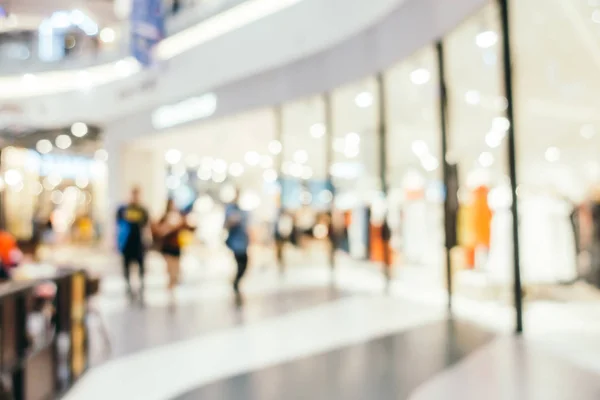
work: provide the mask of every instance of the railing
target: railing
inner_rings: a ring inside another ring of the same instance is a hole
[[[66,390],[80,377],[87,367],[87,336],[85,327],[86,305],[86,278],[84,273],[79,271],[61,271],[50,279],[20,282],[0,283],[0,397],[21,400],[55,398]],[[42,296],[39,289],[51,282],[51,288],[56,288],[56,293],[49,297]]]
[[[0,62],[0,75],[15,75],[29,73],[37,73],[52,70],[72,70],[85,68],[117,61],[129,55],[129,24],[125,22],[121,28],[121,40],[109,49],[101,49],[97,51],[75,56],[67,57],[57,61],[45,62],[36,57],[32,57],[26,60],[4,59]],[[195,0],[194,5],[180,9],[177,13],[167,15],[166,30],[167,36],[171,36],[249,0]]]

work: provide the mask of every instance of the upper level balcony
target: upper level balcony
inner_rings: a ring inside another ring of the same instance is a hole
[[[91,6],[85,9],[68,7],[68,3],[47,5],[41,4],[40,0],[23,0],[23,4],[2,8],[4,0],[0,0],[0,76],[6,76],[38,73],[53,70],[77,70],[118,61],[130,55],[130,23],[127,17],[130,10],[119,8],[119,0],[107,7],[106,5]],[[249,0],[171,0],[164,6],[166,36],[169,37],[248,1]]]

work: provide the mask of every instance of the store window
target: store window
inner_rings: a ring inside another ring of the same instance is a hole
[[[529,303],[556,300],[581,301],[600,298],[600,159],[600,106],[598,69],[600,65],[600,3],[592,1],[558,1],[525,0],[514,3],[512,16],[515,74],[517,169],[519,187],[521,267],[523,282],[528,294],[526,299]],[[575,316],[574,309],[566,313]]]
[[[336,211],[345,214],[347,233],[347,250],[354,259],[371,259],[371,238],[376,238],[372,233],[372,215],[381,213],[380,207],[382,202],[380,169],[379,124],[379,90],[377,80],[372,77],[359,82],[347,85],[333,91],[331,95],[333,148],[331,170],[332,178],[336,191]]]
[[[329,139],[327,128],[325,101],[324,96],[316,96],[285,104],[281,109],[282,172],[281,189],[283,216],[280,228],[284,237],[289,235],[291,241],[314,257],[311,262],[326,263],[329,243],[327,240],[329,211],[333,200],[332,188],[328,178],[328,159],[327,146]],[[294,225],[294,229],[290,236],[290,224]]]
[[[388,203],[388,218],[392,234],[392,243],[396,268],[395,275],[404,282],[421,282],[441,288],[445,281],[446,272],[445,267],[443,201],[440,116],[439,109],[439,78],[435,48],[427,47],[388,71],[385,76],[387,120],[387,176],[389,188]]]
[[[457,214],[457,245],[451,253],[456,294],[474,297],[479,300],[488,300],[509,304],[512,298],[512,269],[511,198],[510,181],[508,176],[506,136],[510,125],[506,117],[507,101],[503,93],[502,52],[499,10],[495,3],[490,3],[457,28],[444,40],[446,61],[449,113],[448,120],[449,148],[445,158],[450,164],[449,170],[456,179],[458,205]]]

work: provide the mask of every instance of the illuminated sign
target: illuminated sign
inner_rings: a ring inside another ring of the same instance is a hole
[[[191,98],[176,104],[161,107],[154,111],[152,115],[152,124],[155,129],[163,129],[171,127],[196,120],[207,118],[211,116],[216,112],[217,106],[217,96],[211,92],[198,97]]]

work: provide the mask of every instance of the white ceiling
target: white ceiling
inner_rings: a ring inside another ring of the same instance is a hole
[[[515,95],[519,173],[520,183],[552,185],[573,198],[580,197],[590,180],[600,178],[600,95],[600,78],[600,24],[592,22],[592,12],[600,7],[590,6],[590,0],[521,0],[514,5],[513,27]],[[458,161],[464,182],[469,171],[478,166],[478,159],[483,152],[490,152],[495,160],[490,171],[498,177],[507,174],[506,140],[497,149],[490,148],[485,139],[495,118],[503,116],[505,105],[502,83],[501,41],[484,50],[476,44],[476,36],[483,31],[500,32],[496,5],[490,5],[456,29],[445,40],[448,87],[451,107],[449,111],[449,142],[452,158]],[[392,185],[410,168],[424,170],[411,145],[418,140],[426,142],[429,155],[440,158],[439,123],[437,119],[439,103],[435,50],[429,46],[386,72],[386,109],[389,131],[387,153]],[[275,115],[272,110],[262,110],[213,123],[203,124],[151,139],[142,145],[164,150],[175,147],[183,151],[225,159],[229,162],[242,161],[248,150],[267,153],[268,143],[275,138]],[[335,153],[334,162],[346,161],[363,163],[369,175],[378,176],[378,95],[376,81],[372,78],[336,89],[331,95],[334,136],[342,138],[352,131],[360,136],[361,155],[349,159],[339,152]],[[326,172],[326,139],[311,136],[311,126],[325,121],[325,104],[320,96],[288,103],[283,107],[284,161],[293,161],[297,150],[307,150],[309,157],[308,164],[318,176]],[[552,164],[545,160],[546,149],[553,146],[560,148],[560,160]],[[416,85],[410,75],[422,69],[430,72],[429,81]],[[372,94],[372,106],[362,108],[357,106],[356,99],[361,92]],[[586,139],[580,134],[582,127],[589,124],[599,132]],[[430,177],[440,179],[440,168],[429,173]]]

